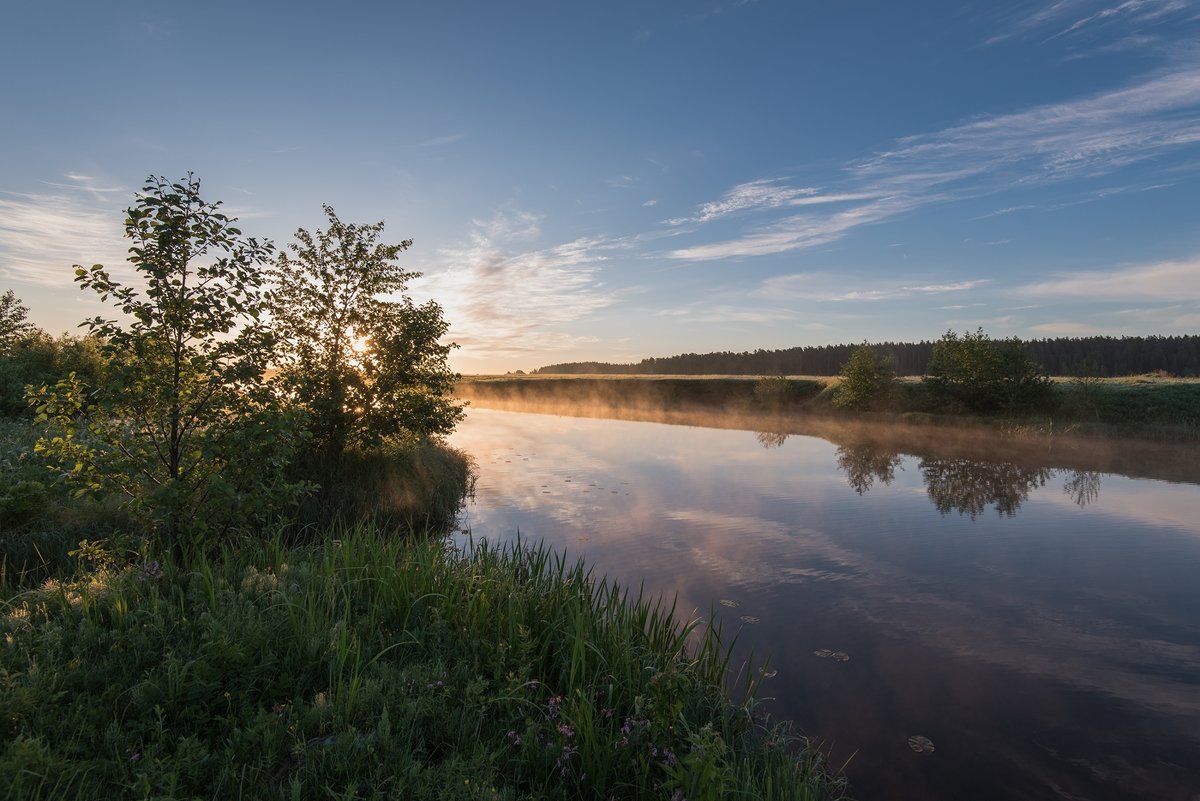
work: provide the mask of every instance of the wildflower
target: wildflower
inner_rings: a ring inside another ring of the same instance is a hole
[[[673,767],[677,764],[677,760],[676,756],[671,749],[664,747],[661,751],[662,758],[665,765],[669,767]]]
[[[161,566],[158,560],[151,560],[143,564],[141,573],[138,576],[139,581],[156,580],[162,577],[162,572]]]
[[[557,728],[560,734],[564,736],[569,738],[574,736],[575,732],[574,728],[570,724],[562,723]]]
[[[514,730],[509,730],[505,735],[508,740],[515,746],[520,746],[522,741],[520,735]]]
[[[682,790],[677,787],[672,794],[671,801],[688,801],[683,795]]]
[[[547,719],[552,720],[558,719],[559,707],[563,700],[563,696],[553,696],[548,701]]]

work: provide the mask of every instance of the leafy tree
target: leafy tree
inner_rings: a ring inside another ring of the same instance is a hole
[[[261,378],[271,355],[272,335],[259,320],[266,304],[264,263],[274,251],[270,243],[244,237],[231,219],[200,197],[200,182],[190,174],[178,183],[151,176],[127,213],[124,235],[131,240],[129,261],[145,284],[141,289],[118,283],[102,265],[75,268],[77,283],[118,308],[125,322],[99,317],[84,322],[101,341],[108,366],[101,385],[87,388],[76,373],[32,393],[31,401],[52,431],[38,444],[84,491],[121,492],[138,512],[145,514],[179,557],[186,540],[263,519],[291,491],[280,479],[289,456],[286,426]]]
[[[977,412],[1012,411],[1034,408],[1048,400],[1051,390],[1050,383],[1039,366],[1030,359],[1023,343],[1017,338],[993,341],[979,328],[975,333],[965,332],[961,337],[951,330],[935,343],[925,382],[935,396],[954,400]]]
[[[9,288],[0,298],[0,354],[7,354],[18,341],[34,333],[36,329],[27,319],[29,310],[16,296],[13,290]]]
[[[841,378],[832,401],[837,407],[855,410],[866,410],[879,407],[886,404],[896,387],[896,372],[892,359],[879,357],[869,345],[865,343],[856,348],[842,367],[840,374]]]
[[[348,447],[371,447],[396,438],[421,437],[449,432],[462,416],[462,410],[449,399],[456,376],[447,366],[448,353],[456,345],[440,343],[447,330],[440,306],[432,301],[417,307],[403,292],[418,273],[406,271],[396,263],[397,257],[411,246],[411,239],[388,245],[378,241],[385,225],[381,222],[362,225],[343,223],[329,205],[323,206],[329,228],[311,233],[302,227],[288,250],[280,254],[275,272],[274,328],[280,339],[279,382],[291,402],[306,413],[315,448],[330,462],[336,463]],[[402,295],[398,301],[384,297]]]

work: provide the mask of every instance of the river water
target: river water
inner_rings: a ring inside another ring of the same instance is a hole
[[[770,656],[764,711],[792,721],[846,769],[852,795],[860,799],[1200,799],[1200,485],[1200,455],[1190,476],[1186,452],[1171,481],[1092,470],[1085,457],[1036,445],[1017,455],[994,443],[945,447],[906,445],[903,435],[808,436],[471,408],[451,442],[478,460],[478,484],[461,521],[475,539],[540,541],[584,558],[596,572],[677,600],[680,618],[717,616],[727,633],[739,631],[736,658]]]

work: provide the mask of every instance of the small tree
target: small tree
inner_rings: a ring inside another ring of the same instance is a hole
[[[890,358],[879,357],[869,345],[865,343],[856,348],[840,371],[841,380],[837,387],[832,401],[837,407],[854,410],[867,410],[885,405],[896,389],[896,374],[894,364]]]
[[[13,290],[9,289],[0,297],[0,355],[7,354],[21,339],[34,333],[36,329],[27,319],[29,310],[16,296]]]
[[[1039,366],[1030,359],[1022,342],[1015,338],[993,342],[981,328],[974,333],[968,332],[960,336],[949,330],[934,346],[925,382],[935,396],[955,400],[976,412],[1013,412],[1036,407],[1048,400],[1052,385]]]
[[[274,327],[280,338],[280,383],[291,402],[306,413],[316,448],[334,465],[349,446],[375,446],[387,438],[448,433],[462,417],[462,410],[449,399],[456,375],[449,370],[446,359],[454,345],[440,343],[447,330],[440,307],[433,301],[418,307],[405,295],[398,302],[384,297],[401,295],[418,273],[403,270],[395,259],[412,245],[409,239],[392,245],[378,242],[385,224],[343,224],[329,205],[323,206],[330,226],[313,234],[301,227],[290,250],[279,255],[275,276],[277,286],[273,308]]]
[[[151,176],[127,214],[124,233],[131,241],[129,260],[145,284],[142,290],[116,282],[102,265],[75,268],[77,283],[118,307],[125,321],[97,317],[84,323],[102,342],[108,368],[101,386],[86,387],[76,374],[31,393],[31,401],[52,431],[38,445],[80,485],[79,491],[119,492],[148,517],[179,557],[186,538],[240,524],[256,514],[266,514],[286,489],[280,478],[287,461],[286,428],[261,380],[271,353],[271,334],[259,320],[266,303],[262,265],[274,250],[269,243],[245,237],[217,207],[200,199],[200,182],[190,174],[178,183]]]

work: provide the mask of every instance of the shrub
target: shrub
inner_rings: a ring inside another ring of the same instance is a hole
[[[896,376],[894,364],[891,359],[878,356],[867,343],[856,348],[840,371],[841,381],[838,385],[832,403],[840,408],[862,411],[880,407],[887,404],[894,392],[896,384]]]
[[[961,336],[950,330],[933,346],[933,352],[925,383],[935,397],[956,402],[975,412],[1007,412],[1026,411],[1045,405],[1051,396],[1051,383],[1041,368],[1030,359],[1023,343],[1017,338],[993,341],[980,328],[974,333],[966,332]]]

